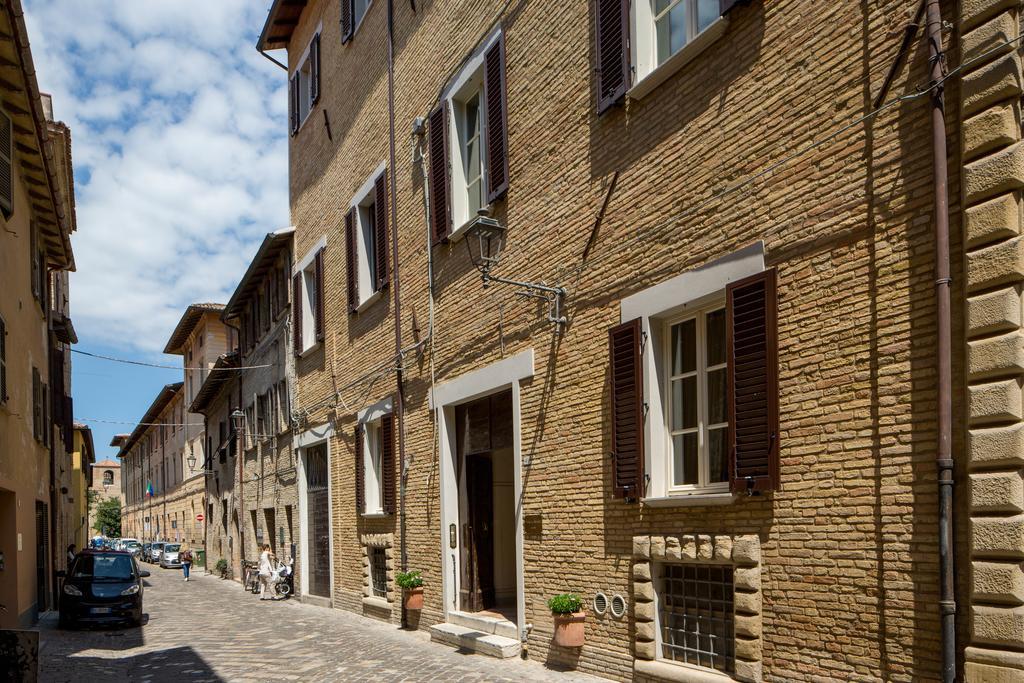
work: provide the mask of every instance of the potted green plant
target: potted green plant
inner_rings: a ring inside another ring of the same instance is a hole
[[[576,594],[567,593],[556,595],[548,600],[548,606],[552,613],[554,621],[554,638],[557,645],[564,647],[583,647],[585,632],[584,628],[585,614],[582,598]]]
[[[419,610],[423,609],[424,599],[423,580],[419,571],[408,571],[396,573],[396,583],[404,590],[404,605],[406,610]]]
[[[226,578],[228,569],[228,564],[226,559],[222,558],[217,561],[215,565],[215,569],[220,575],[222,579]]]

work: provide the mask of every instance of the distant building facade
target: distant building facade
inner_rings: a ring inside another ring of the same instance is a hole
[[[97,520],[97,507],[100,502],[116,498],[122,501],[121,470],[121,462],[111,459],[106,459],[92,464],[89,471],[89,489],[91,493],[92,503],[89,508],[88,527],[90,536],[103,535],[105,530],[98,527]]]

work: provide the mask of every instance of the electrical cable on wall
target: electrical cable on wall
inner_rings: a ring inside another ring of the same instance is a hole
[[[216,372],[268,368],[275,366],[272,364],[234,367],[230,368],[202,367],[188,367],[151,363],[121,358],[93,353],[73,348],[70,348],[72,352],[89,357],[138,366],[183,371],[201,371]]]

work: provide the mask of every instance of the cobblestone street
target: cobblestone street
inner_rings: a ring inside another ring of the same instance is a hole
[[[64,631],[57,629],[55,614],[41,621],[41,680],[48,682],[137,681],[545,681],[597,681],[588,677],[552,671],[537,663],[461,654],[452,648],[432,643],[424,632],[404,632],[386,624],[346,612],[310,606],[294,601],[262,602],[236,585],[198,572],[185,584],[179,572],[145,565],[153,574],[147,581],[144,603],[147,618],[143,627]]]

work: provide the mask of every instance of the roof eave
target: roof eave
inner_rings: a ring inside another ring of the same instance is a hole
[[[279,250],[287,245],[295,231],[295,227],[289,227],[266,235],[257,252],[251,261],[246,271],[221,314],[221,319],[226,322],[241,315],[242,311],[236,309],[247,295],[247,290],[250,283],[257,275],[261,275],[272,261],[277,258]]]

